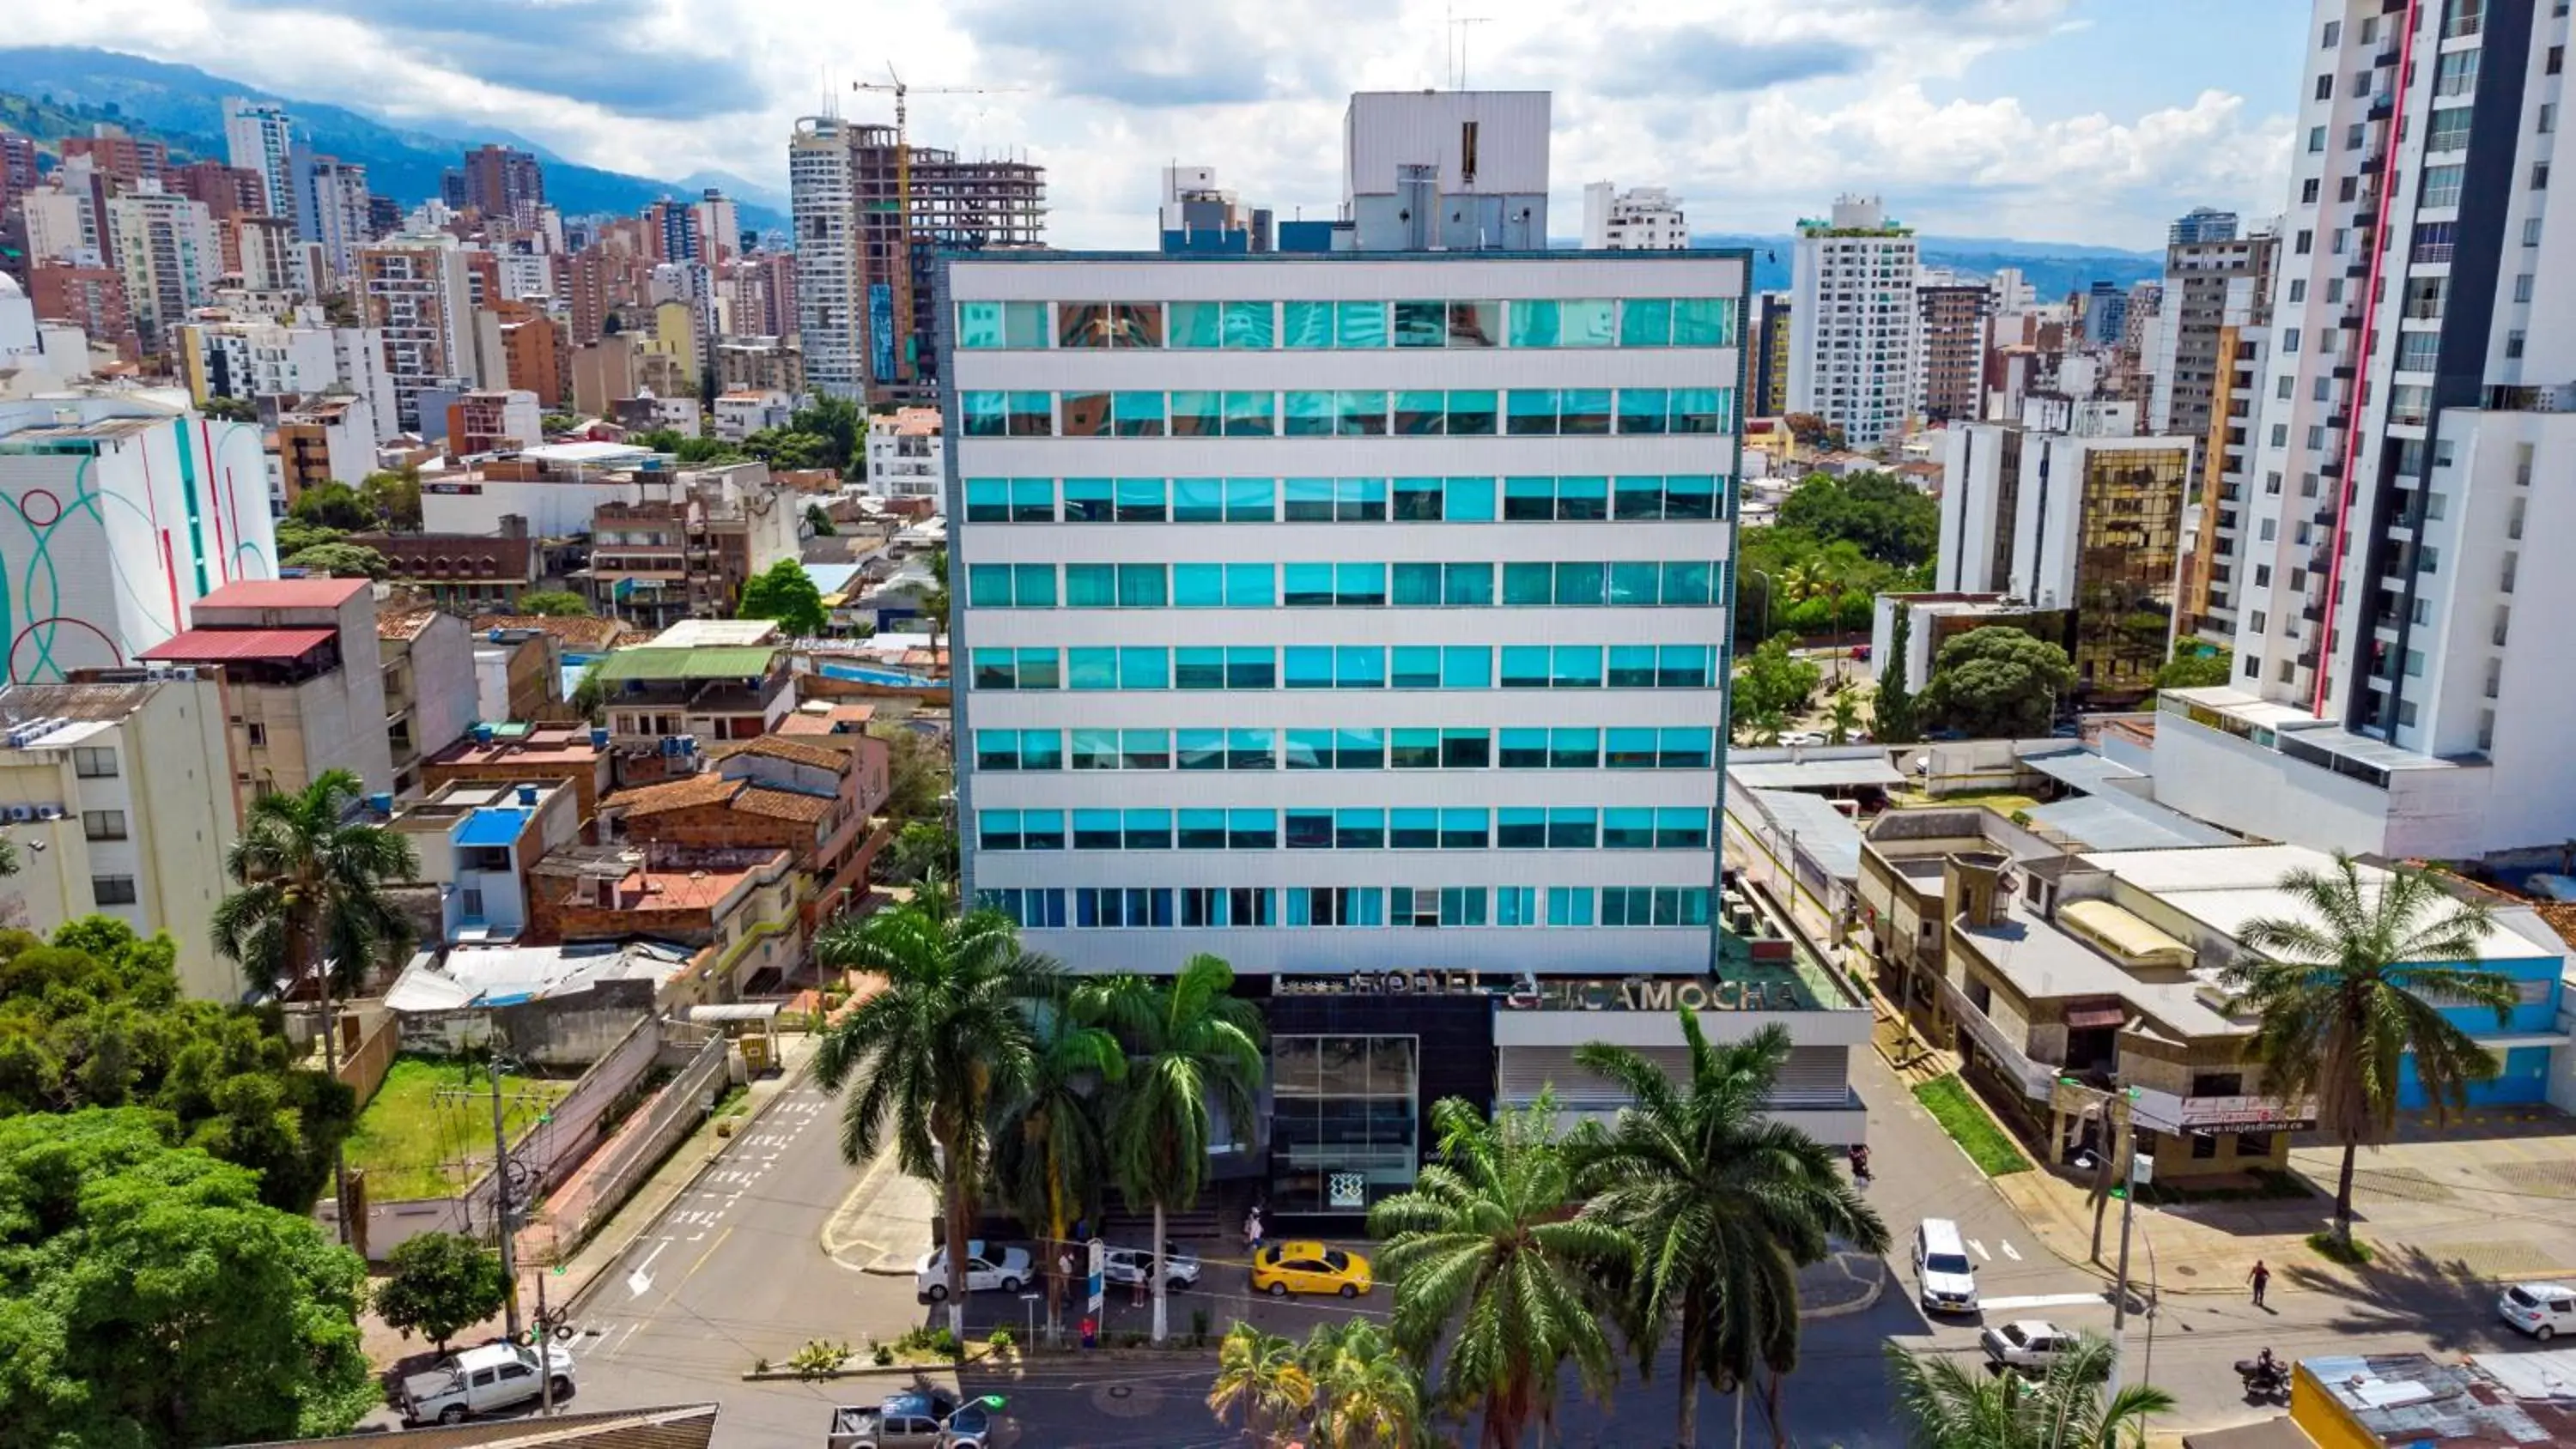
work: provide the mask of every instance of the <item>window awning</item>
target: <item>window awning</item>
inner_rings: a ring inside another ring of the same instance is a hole
[[[2070,1029],[2096,1029],[2108,1027],[2116,1028],[2125,1024],[2129,1013],[2124,1007],[2113,1006],[2069,1009],[2065,1014],[2065,1024]]]

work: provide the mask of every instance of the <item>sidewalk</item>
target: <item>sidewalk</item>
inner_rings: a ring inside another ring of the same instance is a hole
[[[896,1164],[894,1146],[889,1142],[872,1162],[858,1184],[825,1222],[820,1241],[825,1254],[843,1265],[865,1273],[911,1278],[921,1257],[932,1250],[934,1228],[941,1211],[934,1186],[903,1172]]]

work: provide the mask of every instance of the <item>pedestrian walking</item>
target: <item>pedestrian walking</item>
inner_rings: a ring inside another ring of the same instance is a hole
[[[1258,1259],[1264,1240],[1264,1229],[1261,1206],[1256,1203],[1249,1212],[1244,1227],[1244,1234],[1248,1259]]]
[[[2271,1275],[2270,1271],[2262,1260],[2258,1259],[2251,1269],[2248,1280],[2251,1286],[2253,1305],[2260,1308],[2265,1306],[2265,1297]]]

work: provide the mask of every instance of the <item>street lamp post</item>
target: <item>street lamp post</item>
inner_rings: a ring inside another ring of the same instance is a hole
[[[2134,1205],[2138,1188],[2152,1178],[2152,1162],[2131,1143],[2124,1189],[2120,1239],[2116,1272],[2113,1333],[2113,1356],[2108,1389],[2108,1396],[2116,1397],[2120,1390],[2123,1373],[2123,1338],[2129,1298],[2129,1268],[2131,1235]]]

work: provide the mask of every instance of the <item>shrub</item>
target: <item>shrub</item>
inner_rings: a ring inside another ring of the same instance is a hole
[[[881,1343],[874,1346],[871,1355],[871,1361],[877,1366],[882,1367],[891,1366],[895,1360],[894,1350],[891,1346]]]
[[[998,1352],[1006,1352],[1012,1349],[1015,1343],[1015,1337],[1006,1326],[996,1326],[990,1332],[987,1342],[989,1347]]]
[[[2309,1247],[2325,1258],[2342,1265],[2352,1267],[2366,1266],[2374,1259],[2375,1253],[2367,1244],[2357,1239],[2346,1241],[2338,1238],[2331,1232],[2322,1230],[2310,1234],[2306,1240]]]
[[[1993,1177],[2030,1170],[2031,1163],[1978,1103],[1965,1083],[1954,1074],[1915,1087],[1915,1096],[1950,1136],[1961,1146],[1978,1168]]]

